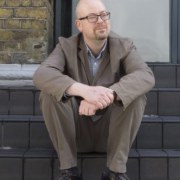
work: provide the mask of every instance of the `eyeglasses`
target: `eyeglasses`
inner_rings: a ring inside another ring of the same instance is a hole
[[[87,19],[88,21],[88,22],[92,23],[96,23],[98,21],[98,17],[99,17],[104,21],[111,19],[110,18],[110,12],[104,12],[98,15],[96,14],[91,14],[85,17],[79,18],[79,20],[82,20]]]

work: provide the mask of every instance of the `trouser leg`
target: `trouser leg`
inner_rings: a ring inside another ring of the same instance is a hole
[[[48,94],[41,93],[40,98],[40,102],[43,115],[48,132],[53,144],[56,151],[60,160],[60,169],[66,169],[72,167],[77,166],[77,155],[76,140],[75,123],[74,118],[74,114],[71,101],[69,101],[65,103],[61,102],[57,102],[56,99],[51,96],[47,95]]]
[[[65,103],[61,102],[57,102],[55,98],[46,94],[42,93],[40,95],[40,102],[43,115],[48,132],[54,147],[58,155],[60,163],[60,169],[67,169],[72,167],[77,166],[77,152],[93,152],[91,151],[105,152],[107,143],[108,132],[109,120],[109,114],[107,110],[104,115],[107,119],[102,118],[102,120],[95,122],[92,121],[90,117],[86,116],[79,116],[78,111],[78,101],[74,98],[73,98]]]
[[[111,116],[110,118],[109,133],[107,151],[107,167],[111,170],[115,172],[119,172],[122,173],[126,172],[126,165],[128,158],[130,148],[136,136],[138,130],[141,123],[146,103],[146,96],[142,96],[138,98],[127,107],[125,111],[123,111],[122,107],[115,105],[112,106]]]
[[[145,104],[145,100],[144,96],[137,99],[123,112],[122,107],[116,105],[112,105],[105,113],[99,121],[93,123],[90,117],[86,117],[78,116],[78,105],[77,105],[71,101],[65,102],[67,103],[58,102],[51,96],[41,93],[40,100],[43,114],[46,126],[48,130],[49,134],[59,158],[60,162],[60,168],[65,169],[77,166],[77,149],[81,152],[99,151],[101,152],[106,151],[106,145],[107,143],[107,165],[112,171],[119,172],[126,172],[126,165],[130,148],[135,138],[141,122],[144,111]]]
[[[77,137],[78,145],[78,151],[81,152],[106,152],[107,148],[108,131],[109,127],[110,113],[110,109],[112,108],[108,108],[104,113],[100,119],[94,122],[92,120],[90,117],[80,117],[78,120],[77,125],[78,133]]]

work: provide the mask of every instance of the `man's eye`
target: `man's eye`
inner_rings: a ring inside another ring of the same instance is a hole
[[[107,16],[107,14],[101,14],[101,17],[103,17]]]
[[[97,17],[95,16],[90,16],[87,18],[91,19],[95,19]]]

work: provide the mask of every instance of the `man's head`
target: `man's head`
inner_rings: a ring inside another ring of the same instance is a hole
[[[108,13],[102,1],[100,0],[79,0],[79,1],[76,8],[76,17],[77,17],[76,21],[76,25],[79,31],[82,32],[83,35],[85,39],[85,41],[101,40],[105,40],[108,36],[110,29],[110,23],[109,19],[110,17],[110,13]]]

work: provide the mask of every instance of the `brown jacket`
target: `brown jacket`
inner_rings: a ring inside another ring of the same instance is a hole
[[[59,101],[61,100],[66,89],[70,86],[75,82],[79,82],[90,85],[99,85],[111,88],[116,92],[118,96],[122,101],[124,108],[125,108],[136,98],[148,92],[153,87],[155,82],[154,77],[152,72],[145,62],[141,58],[138,54],[133,44],[130,40],[126,38],[122,38],[115,34],[111,32],[108,38],[108,44],[110,60],[106,60],[102,62],[95,77],[92,79],[87,59],[86,48],[83,41],[82,34],[75,35],[68,38],[59,37],[59,42],[54,50],[47,59],[47,60],[43,62],[37,70],[34,75],[34,83],[38,89],[55,97]]]

